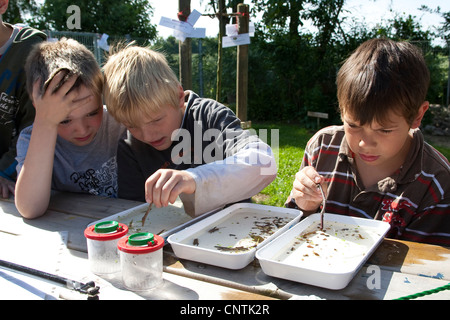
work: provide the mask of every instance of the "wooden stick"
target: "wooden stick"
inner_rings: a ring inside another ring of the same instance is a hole
[[[326,204],[326,200],[325,195],[323,191],[322,186],[319,184],[317,184],[317,186],[319,189],[321,193],[323,199],[322,202],[322,208],[320,213],[321,215],[321,219],[320,230],[323,230],[324,222],[324,213]]]
[[[152,203],[150,203],[142,219],[142,226],[144,226],[145,222],[146,219],[151,209]]]

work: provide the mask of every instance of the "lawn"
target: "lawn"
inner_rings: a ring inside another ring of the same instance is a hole
[[[278,158],[278,171],[277,178],[268,186],[252,199],[254,202],[268,205],[281,207],[290,193],[295,174],[299,169],[304,152],[304,148],[307,142],[314,133],[297,125],[275,124],[257,124],[253,123],[252,127],[261,138],[261,132],[267,132],[268,136],[266,142],[273,147],[275,142],[272,139],[271,133],[278,128],[278,148],[273,148],[275,153]],[[438,145],[433,146],[449,159],[450,157],[450,148]]]
[[[278,172],[276,179],[257,196],[253,200],[258,203],[275,206],[283,206],[285,201],[291,190],[295,174],[299,169],[304,152],[304,147],[310,138],[314,133],[297,125],[275,124],[276,125],[258,124],[252,124],[252,128],[258,133],[261,129],[265,129],[269,132],[267,143],[273,147],[272,136],[269,134],[275,129],[279,129],[278,133],[279,139],[278,148],[272,148],[277,158]]]

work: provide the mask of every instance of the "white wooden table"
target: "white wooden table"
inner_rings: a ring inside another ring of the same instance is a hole
[[[410,242],[385,239],[376,251],[347,287],[341,290],[330,290],[268,276],[263,273],[257,260],[240,270],[231,270],[177,258],[168,244],[164,248],[164,285],[156,290],[138,293],[125,290],[118,275],[103,277],[96,276],[89,271],[87,256],[86,240],[83,233],[88,224],[143,203],[119,199],[111,199],[86,195],[62,193],[58,193],[53,196],[48,210],[44,216],[34,220],[27,220],[22,218],[15,207],[13,199],[0,200],[0,260],[15,260],[34,268],[82,282],[94,281],[100,288],[99,299],[152,299],[175,300],[209,300],[334,299],[394,299],[450,284],[450,248]],[[42,289],[45,298],[62,298],[67,299],[84,298],[82,294],[53,285]],[[416,299],[450,299],[450,289]],[[0,299],[18,298],[2,291],[0,281]],[[10,271],[0,267],[0,280],[6,281],[5,274]],[[25,277],[24,282],[32,281]]]

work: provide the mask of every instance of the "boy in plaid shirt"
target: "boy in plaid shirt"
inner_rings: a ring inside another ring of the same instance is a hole
[[[428,69],[420,51],[411,44],[383,39],[373,39],[364,43],[349,57],[340,70],[337,77],[338,99],[343,125],[325,128],[316,133],[307,144],[300,170],[296,175],[291,194],[287,200],[287,205],[297,207],[307,215],[318,210],[322,200],[317,184],[321,184],[326,194],[326,212],[388,221],[392,227],[386,236],[392,238],[450,246],[450,168],[448,160],[425,141],[419,127],[422,119],[429,106],[429,102],[425,100],[430,78]]]

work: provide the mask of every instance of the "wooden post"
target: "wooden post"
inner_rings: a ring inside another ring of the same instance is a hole
[[[247,110],[248,88],[248,55],[249,45],[242,45],[237,47],[237,74],[236,89],[237,93],[236,108],[237,117],[241,120],[241,124],[243,128],[247,128],[251,126],[251,122],[247,120]],[[249,6],[245,4],[238,4],[238,33],[241,34],[248,33],[249,29]]]
[[[217,63],[216,94],[216,101],[220,102],[221,97],[222,77],[222,38],[225,33],[225,27],[226,23],[225,18],[226,11],[225,0],[218,0],[218,14],[219,24],[218,47],[218,58]]]
[[[181,84],[184,90],[192,89],[192,57],[191,38],[186,38],[184,42],[179,41],[179,76]],[[182,14],[178,17],[181,21],[185,21],[191,12],[190,5],[190,0],[179,0],[179,12]]]

